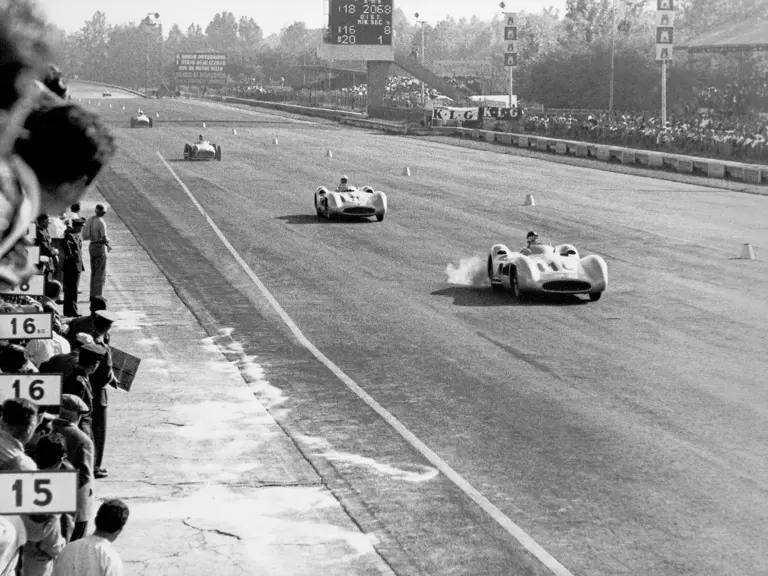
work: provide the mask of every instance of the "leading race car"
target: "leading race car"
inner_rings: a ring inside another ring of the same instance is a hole
[[[102,97],[111,97],[112,95],[111,91],[107,90],[106,90],[102,92]]]
[[[130,124],[131,128],[144,127],[153,128],[153,119],[145,114],[143,111],[139,110],[136,116],[130,117]]]
[[[184,160],[214,160],[221,161],[222,157],[222,151],[221,146],[206,140],[199,140],[193,144],[185,144],[184,149]]]
[[[501,244],[495,244],[491,249],[488,259],[488,276],[494,289],[508,289],[516,300],[537,294],[586,294],[592,302],[599,300],[607,286],[607,266],[603,258],[597,255],[589,255],[581,258],[573,244],[564,244],[553,246],[549,244],[533,244],[519,251],[514,251]]]
[[[314,205],[318,217],[324,217],[330,219],[334,217],[339,218],[343,216],[365,218],[375,216],[378,222],[384,221],[387,210],[387,195],[381,191],[376,191],[370,186],[357,187],[349,185],[343,185],[336,189],[330,190],[324,186],[318,187],[314,195]]]

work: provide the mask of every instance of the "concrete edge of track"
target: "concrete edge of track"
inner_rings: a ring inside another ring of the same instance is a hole
[[[146,95],[138,91],[132,89],[117,85],[109,84],[106,83],[88,80],[84,80],[78,78],[73,80],[78,83],[88,84],[119,90],[130,93],[143,98],[146,98]]]

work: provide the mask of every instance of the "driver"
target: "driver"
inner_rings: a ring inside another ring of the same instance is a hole
[[[196,143],[200,144],[204,142],[204,138],[202,134],[200,134],[198,138],[198,142]]]
[[[531,246],[538,243],[539,236],[538,236],[537,232],[533,231],[529,231],[526,236],[526,246],[521,251],[521,253],[526,254],[531,254],[531,249],[530,251]]]
[[[336,190],[338,192],[342,192],[347,191],[350,186],[348,183],[349,179],[347,175],[343,175],[340,180],[340,183]]]

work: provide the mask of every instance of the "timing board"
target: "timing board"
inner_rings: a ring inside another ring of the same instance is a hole
[[[394,60],[393,40],[394,34],[393,20],[394,8],[394,0],[328,0],[328,26],[325,42],[317,51],[321,57],[332,60]]]

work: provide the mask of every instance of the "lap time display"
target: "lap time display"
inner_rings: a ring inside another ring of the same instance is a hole
[[[393,0],[330,0],[330,29],[329,40],[331,44],[342,45],[374,45],[391,46],[393,33]]]

